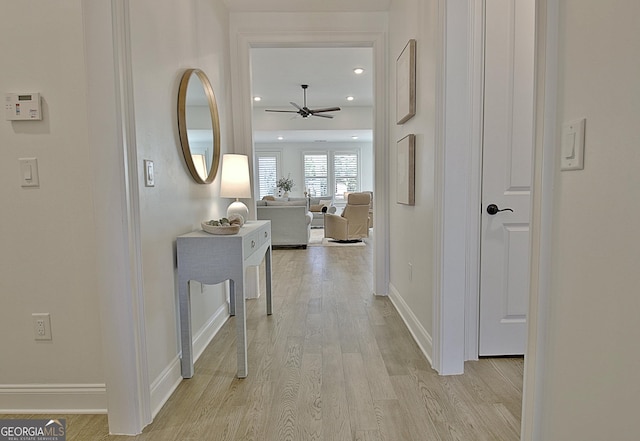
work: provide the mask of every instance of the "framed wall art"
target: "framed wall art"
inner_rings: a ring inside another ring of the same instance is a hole
[[[408,205],[415,205],[415,134],[409,134],[397,142],[397,203]]]
[[[414,116],[416,112],[416,39],[410,39],[396,61],[396,114],[397,124],[402,124]]]

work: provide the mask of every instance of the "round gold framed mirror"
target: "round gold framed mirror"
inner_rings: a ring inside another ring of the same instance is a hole
[[[214,180],[218,170],[220,158],[220,131],[219,116],[215,96],[211,85],[205,73],[199,69],[187,69],[181,78],[178,95],[178,125],[180,140],[184,157],[190,173],[195,181],[201,184],[209,184]]]

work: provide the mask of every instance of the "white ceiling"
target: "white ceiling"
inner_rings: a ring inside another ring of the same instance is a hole
[[[289,103],[292,101],[303,106],[303,97],[302,84],[307,84],[307,103],[309,108],[340,106],[373,106],[372,83],[372,48],[253,48],[251,52],[252,78],[252,93],[261,97],[262,102],[253,104],[257,107],[281,107],[293,109]],[[356,75],[352,70],[359,67],[366,69],[362,75]],[[356,99],[350,102],[345,99],[350,95]]]
[[[251,50],[252,94],[263,98],[259,103],[253,102],[254,110],[261,112],[266,109],[295,110],[290,101],[303,107],[303,97],[302,84],[308,84],[307,95],[307,104],[308,108],[341,107],[343,113],[347,112],[349,107],[373,107],[373,65],[371,48],[353,48],[335,47],[333,48],[255,48]],[[285,142],[314,142],[320,139],[337,142],[360,142],[371,139],[371,127],[352,127],[351,131],[339,130],[334,133],[318,133],[318,130],[304,130],[304,126],[300,126],[300,130],[282,130],[284,126],[290,129],[292,119],[296,114],[281,113],[283,127],[272,127],[254,132],[255,142],[273,142],[276,132],[285,137]],[[332,121],[336,127],[336,120],[309,117],[316,120],[314,126],[322,121],[324,131],[332,131]],[[364,74],[356,75],[352,70],[357,67],[365,69]],[[346,96],[354,96],[354,101],[347,101]],[[354,134],[358,135],[358,141],[351,139]],[[298,0],[303,3],[307,0]]]
[[[232,12],[357,12],[380,11],[389,11],[390,0],[224,0],[226,7]]]
[[[254,141],[261,143],[307,143],[311,142],[316,143],[333,142],[337,143],[354,142],[366,142],[370,143],[374,140],[372,130],[306,130],[264,131],[258,130],[254,132]],[[276,136],[282,136],[284,140],[278,140]]]

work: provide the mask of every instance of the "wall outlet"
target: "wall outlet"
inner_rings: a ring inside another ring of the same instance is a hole
[[[48,313],[33,313],[32,315],[34,334],[35,340],[52,340],[50,314]]]

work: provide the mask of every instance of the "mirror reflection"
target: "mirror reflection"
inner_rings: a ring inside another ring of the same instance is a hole
[[[188,69],[183,75],[180,83],[178,101],[178,123],[182,148],[187,166],[192,176],[196,182],[204,184],[211,183],[215,178],[219,164],[220,146],[220,134],[218,112],[214,93],[206,74],[198,69]]]

